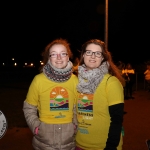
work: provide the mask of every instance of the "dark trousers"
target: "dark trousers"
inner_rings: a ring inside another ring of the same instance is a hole
[[[133,85],[135,84],[131,81],[126,82],[126,86],[125,84],[124,91],[125,97],[132,97],[133,89]]]

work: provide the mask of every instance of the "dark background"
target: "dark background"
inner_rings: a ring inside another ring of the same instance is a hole
[[[104,40],[105,22],[105,0],[58,0],[56,1],[46,1],[48,2],[40,1],[31,2],[21,1],[11,1],[1,2],[1,15],[0,13],[1,21],[1,35],[1,53],[0,58],[1,65],[4,61],[5,63],[14,58],[17,63],[32,62],[36,62],[41,60],[41,53],[44,49],[47,44],[56,38],[63,38],[67,39],[70,44],[72,50],[75,57],[79,56],[80,46],[86,41],[92,38],[96,38]],[[136,0],[109,0],[108,11],[108,48],[112,55],[115,62],[120,60],[126,63],[129,62],[135,64],[139,64],[144,62],[150,59],[149,50],[149,27],[148,23],[149,17],[149,8],[148,1]]]

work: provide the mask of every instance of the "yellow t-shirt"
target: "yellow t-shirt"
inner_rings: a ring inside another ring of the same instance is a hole
[[[72,74],[71,78],[68,81],[61,83],[54,82],[50,80],[42,73],[41,73],[37,75],[36,75],[33,80],[29,88],[26,99],[25,101],[28,103],[37,107],[39,114],[39,119],[44,122],[46,123],[57,124],[69,123],[72,122],[73,114],[73,108],[76,103],[77,95],[76,84],[77,86],[78,80],[76,76]]]
[[[105,148],[109,130],[111,120],[110,119],[109,111],[108,107],[112,105],[120,103],[124,103],[123,87],[122,86],[120,82],[117,78],[113,76],[108,79],[108,77],[111,75],[107,74],[106,74],[101,82],[97,88],[94,94],[86,94],[80,93],[77,104],[77,109],[78,127],[78,131],[76,137],[76,142],[77,146],[78,146],[85,150],[102,150]],[[120,145],[119,143],[118,150],[121,150],[122,144],[122,137],[121,135]],[[109,79],[108,80],[108,81],[105,80]]]

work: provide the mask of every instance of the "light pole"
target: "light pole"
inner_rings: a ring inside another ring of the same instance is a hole
[[[104,37],[105,35],[105,41],[104,39],[105,43],[106,49],[108,49],[108,0],[105,0],[105,33]]]

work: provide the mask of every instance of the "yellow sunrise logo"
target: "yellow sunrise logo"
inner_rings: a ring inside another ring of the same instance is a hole
[[[61,87],[56,87],[53,89],[52,90],[50,94],[50,96],[52,99],[59,98],[68,98],[68,92],[66,91],[67,90]]]
[[[93,100],[93,94],[85,94],[81,93],[79,96],[79,99],[92,100]]]
[[[66,89],[61,87],[55,87],[50,93],[50,107],[51,111],[56,111],[65,110],[69,110],[69,100],[68,93]]]

